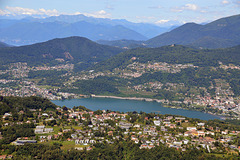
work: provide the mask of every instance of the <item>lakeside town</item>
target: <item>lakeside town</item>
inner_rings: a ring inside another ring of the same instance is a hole
[[[181,71],[181,69],[188,68],[196,68],[199,66],[194,66],[190,64],[171,64],[160,62],[150,62],[146,64],[142,64],[137,62],[134,62],[126,67],[126,69],[115,68],[113,72],[95,72],[94,70],[86,71],[77,74],[72,72],[74,65],[69,63],[56,65],[57,66],[47,66],[31,67],[24,63],[19,62],[4,66],[4,68],[0,72],[1,79],[0,80],[0,94],[4,96],[18,96],[22,97],[29,96],[38,96],[53,100],[57,100],[92,97],[97,96],[120,98],[122,97],[115,96],[95,95],[94,94],[88,95],[64,92],[60,91],[62,87],[55,86],[41,85],[37,84],[38,80],[28,78],[29,72],[42,71],[65,71],[60,77],[67,77],[68,80],[64,82],[62,86],[74,88],[75,87],[71,85],[78,80],[89,80],[101,76],[117,76],[126,79],[133,77],[138,77],[147,72],[156,71],[162,71],[172,73],[176,73]],[[207,92],[207,88],[201,87],[200,88],[196,87],[192,89],[192,93],[188,95],[181,95],[177,92],[180,90],[184,90],[186,87],[184,83],[172,83],[150,82],[134,86],[126,86],[126,90],[129,92],[136,93],[143,92],[141,93],[153,94],[161,89],[176,92],[182,100],[178,100],[160,99],[144,97],[123,97],[123,98],[133,100],[155,101],[159,102],[168,107],[188,109],[201,111],[212,114],[219,115],[226,117],[235,118],[239,119],[240,109],[240,98],[235,96],[229,83],[222,79],[215,79],[215,97],[211,95]],[[227,69],[235,69],[240,70],[240,66],[228,65],[224,65],[219,62],[221,64],[220,68]],[[136,61],[136,56],[131,59]],[[203,92],[203,94],[199,94],[199,92]]]
[[[25,123],[29,124],[33,123],[35,127],[34,130],[35,136],[25,137],[20,137],[13,141],[11,145],[24,145],[29,143],[44,144],[51,144],[56,143],[60,144],[62,149],[91,150],[95,147],[96,144],[112,144],[117,143],[118,140],[131,141],[139,146],[139,149],[150,149],[157,147],[161,144],[185,152],[190,147],[194,147],[199,150],[205,150],[206,153],[223,154],[239,154],[240,150],[240,145],[238,142],[238,137],[240,133],[240,130],[234,130],[234,127],[227,125],[218,125],[209,121],[196,120],[194,119],[180,116],[166,115],[161,115],[153,113],[148,114],[143,112],[139,113],[135,112],[123,113],[106,110],[91,111],[81,106],[70,109],[66,107],[59,107],[54,111],[50,111],[39,109],[30,109],[30,113],[33,114],[33,118],[22,119],[24,121],[13,120],[14,116],[10,113],[6,113],[1,117],[2,125],[6,128],[15,124],[21,125]],[[18,113],[19,116],[26,114],[23,110]],[[2,134],[0,134],[0,139],[3,139]],[[6,159],[8,155],[4,155]],[[4,150],[0,152],[4,153]]]

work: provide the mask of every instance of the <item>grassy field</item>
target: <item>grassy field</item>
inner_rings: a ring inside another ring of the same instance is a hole
[[[195,126],[191,123],[184,123],[186,122],[180,124],[184,127],[193,127]]]
[[[74,148],[75,148],[75,141],[63,141],[62,144],[63,146],[60,148],[64,150],[68,150]]]
[[[80,126],[73,126],[74,129],[80,130],[84,129]]]
[[[78,147],[81,148],[79,147],[85,148],[89,146],[90,145],[78,145],[80,144],[75,145],[75,141],[61,141],[54,140],[46,142],[42,143],[44,144],[49,145],[54,145],[52,144],[57,143],[62,145],[61,148],[61,149],[66,150],[75,149],[73,148]]]

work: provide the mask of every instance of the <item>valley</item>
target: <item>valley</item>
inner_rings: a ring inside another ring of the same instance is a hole
[[[239,55],[238,46],[232,48],[209,50],[198,50],[176,45],[171,45],[153,49],[135,49],[124,52],[95,64],[84,70],[75,71],[76,63],[72,59],[56,57],[59,64],[31,65],[20,62],[2,66],[1,72],[1,87],[0,91],[3,96],[39,96],[54,100],[78,98],[101,96],[131,97],[137,99],[149,101],[159,101],[166,107],[180,108],[184,109],[193,110],[224,116],[230,118],[238,118],[240,112],[239,103],[240,105],[239,89],[240,85],[239,81],[240,69],[240,65],[238,59]],[[71,58],[76,59],[74,54]],[[202,59],[205,53],[204,62]],[[182,57],[176,59],[175,56]]]

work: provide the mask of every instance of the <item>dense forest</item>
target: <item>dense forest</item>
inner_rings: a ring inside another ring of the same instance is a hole
[[[40,109],[44,110],[51,109],[56,109],[54,108],[58,107],[49,100],[44,98],[37,97],[31,96],[33,97],[23,97],[25,98],[17,97],[6,97],[0,96],[0,115],[2,115],[7,112],[12,112],[12,114],[16,114],[14,116],[15,119],[16,117],[18,112],[22,110],[24,111],[28,111],[30,109]]]
[[[121,93],[117,87],[125,85],[127,82],[127,81],[121,78],[115,77],[100,76],[90,80],[79,80],[72,84],[75,88],[74,90],[71,86],[71,88],[63,88],[62,91],[67,92],[79,93],[84,94],[112,94],[116,95]]]

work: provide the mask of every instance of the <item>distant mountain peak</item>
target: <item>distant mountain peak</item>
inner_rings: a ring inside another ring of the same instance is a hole
[[[213,48],[222,48],[234,46],[240,44],[240,15],[234,15],[236,16],[225,17],[204,25],[202,25],[194,23],[187,23],[166,33],[162,34],[151,39],[146,42],[149,46],[154,47],[158,47],[166,45],[174,44],[189,45],[194,47]]]

